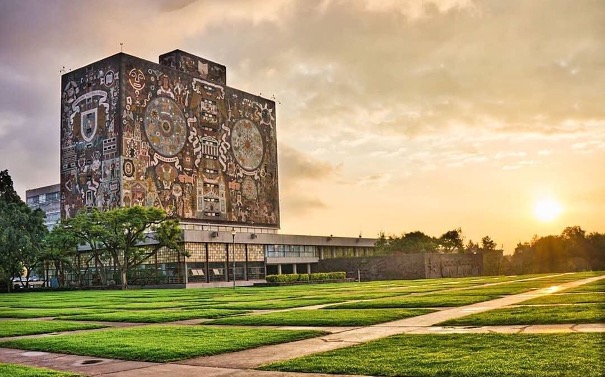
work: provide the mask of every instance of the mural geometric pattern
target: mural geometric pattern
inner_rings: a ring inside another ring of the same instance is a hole
[[[63,216],[72,216],[78,209],[96,207],[102,209],[135,205],[156,206],[182,219],[214,223],[243,224],[259,226],[279,227],[279,205],[275,102],[225,86],[227,72],[223,66],[178,50],[161,56],[160,65],[121,53],[62,76],[61,173]]]

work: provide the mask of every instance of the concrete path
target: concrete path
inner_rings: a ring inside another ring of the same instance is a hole
[[[322,337],[303,340],[285,344],[261,347],[243,351],[226,354],[196,358],[179,362],[179,364],[217,367],[224,367],[245,369],[254,368],[264,364],[275,362],[346,347],[408,332],[423,327],[429,327],[445,321],[500,308],[519,303],[526,300],[551,294],[566,289],[573,288],[605,278],[605,276],[599,276],[561,284],[555,288],[553,287],[537,290],[531,292],[508,296],[493,300],[460,307],[452,308],[423,315],[332,334]]]
[[[605,275],[562,284],[558,286],[510,296],[476,304],[443,310],[419,316],[366,327],[328,328],[333,332],[326,336],[289,343],[263,347],[226,354],[199,358],[164,364],[126,361],[42,352],[35,352],[12,349],[0,348],[0,362],[22,364],[74,372],[90,376],[107,377],[157,377],[169,375],[173,377],[205,376],[212,377],[245,377],[347,377],[342,375],[272,372],[251,370],[263,364],[341,348],[399,334],[478,333],[533,333],[572,332],[605,332],[605,324],[569,325],[497,326],[469,327],[441,327],[435,325],[443,321],[513,305],[532,298],[543,296],[603,279]]]

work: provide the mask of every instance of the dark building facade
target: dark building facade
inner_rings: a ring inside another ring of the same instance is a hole
[[[161,56],[159,64],[120,53],[63,75],[61,110],[61,195],[63,216],[73,216],[79,209],[96,207],[102,209],[136,205],[155,206],[186,221],[232,225],[252,225],[278,229],[280,224],[279,205],[275,105],[273,101],[226,86],[226,67],[177,50]]]

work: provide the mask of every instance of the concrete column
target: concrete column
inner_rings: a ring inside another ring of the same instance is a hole
[[[229,256],[229,244],[225,244],[226,254],[225,265],[224,263],[225,271],[225,281],[228,282],[229,280],[229,261],[230,263]]]
[[[183,278],[185,286],[187,283],[188,285],[188,272],[187,261],[187,257],[184,257],[183,263],[184,267]]]
[[[244,246],[245,250],[245,254],[244,273],[244,280],[248,281],[249,280],[248,273],[248,268],[249,268],[248,264],[249,260],[248,255],[248,244],[245,244]]]
[[[307,263],[307,274],[311,274],[311,264],[309,263]]]
[[[297,274],[297,265],[295,262],[293,265],[293,274]]]
[[[278,275],[281,275],[282,273],[282,271],[281,264],[279,264],[277,265]]]

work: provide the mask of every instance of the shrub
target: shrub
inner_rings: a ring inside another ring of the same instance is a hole
[[[266,281],[270,283],[287,283],[294,282],[323,281],[338,280],[342,280],[346,279],[346,272],[331,272],[327,273],[298,274],[266,275]]]

